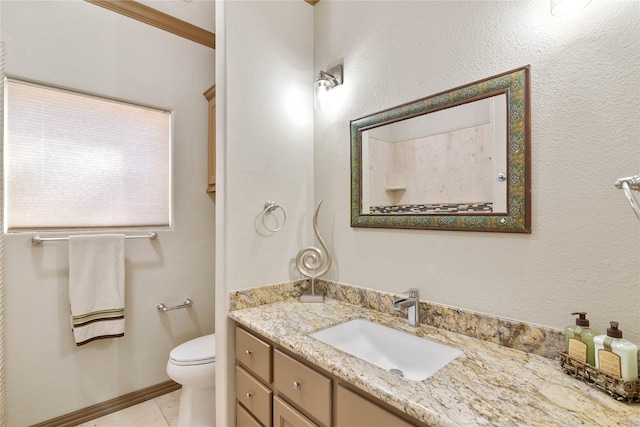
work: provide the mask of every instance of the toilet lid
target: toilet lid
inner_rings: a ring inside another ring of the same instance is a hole
[[[184,343],[174,348],[170,353],[170,361],[177,365],[196,365],[216,362],[215,361],[215,333],[194,339]]]

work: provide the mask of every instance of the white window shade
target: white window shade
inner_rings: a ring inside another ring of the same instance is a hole
[[[62,228],[130,227],[157,227],[170,226],[171,116],[169,112],[9,79],[5,87],[6,114],[5,144],[6,220],[8,230]]]

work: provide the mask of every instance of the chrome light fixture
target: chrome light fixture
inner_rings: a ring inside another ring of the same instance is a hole
[[[328,69],[327,72],[321,70],[318,75],[318,77],[314,84],[314,105],[316,109],[325,110],[331,109],[330,91],[336,86],[343,84],[343,65],[341,64]]]
[[[551,14],[555,16],[568,16],[573,14],[586,7],[592,0],[551,0]]]

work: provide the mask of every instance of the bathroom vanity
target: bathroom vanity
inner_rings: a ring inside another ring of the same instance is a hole
[[[315,426],[323,426],[352,427],[356,426],[381,427],[395,426],[399,427],[424,426],[425,424],[413,419],[353,386],[342,379],[299,357],[253,331],[236,326],[236,410],[238,427],[265,427],[287,425],[310,427]]]
[[[640,426],[640,405],[620,403],[602,392],[568,376],[562,372],[557,361],[425,325],[415,328],[408,326],[407,319],[355,305],[327,298],[324,304],[302,304],[295,298],[232,311],[229,315],[236,323],[237,426],[277,426],[286,425],[330,427],[385,426],[454,426],[465,425],[568,426],[572,425],[611,426],[625,425]],[[364,319],[461,350],[462,354],[425,380],[415,381],[401,377],[313,338],[310,334],[355,319]]]

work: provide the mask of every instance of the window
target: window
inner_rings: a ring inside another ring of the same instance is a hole
[[[33,229],[118,227],[161,227],[170,225],[171,114],[165,111],[7,78],[5,82],[5,113],[4,156],[6,197],[5,222],[9,231]]]

